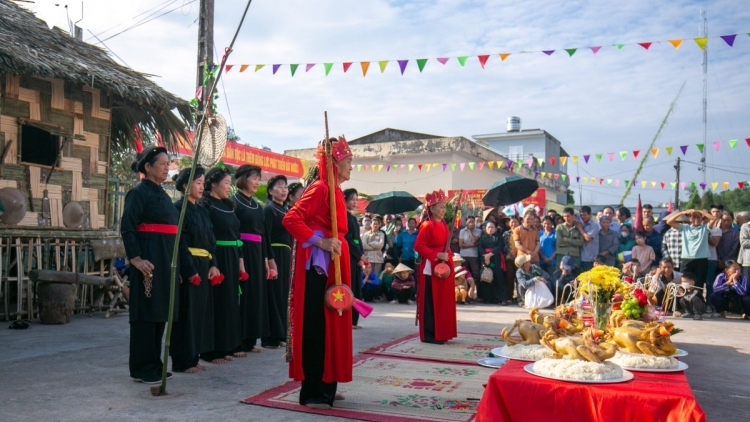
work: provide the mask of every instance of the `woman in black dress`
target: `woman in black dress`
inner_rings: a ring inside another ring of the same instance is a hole
[[[299,182],[295,182],[288,185],[288,195],[285,204],[289,210],[301,197],[304,191],[304,186]]]
[[[503,252],[505,245],[503,238],[497,231],[496,223],[489,219],[483,223],[483,232],[478,242],[478,250],[483,259],[484,266],[492,268],[493,274],[493,282],[489,284],[485,282],[479,281],[478,286],[479,291],[478,294],[484,303],[493,304],[500,304],[504,306],[508,305],[506,298],[505,267],[505,257]]]
[[[288,194],[286,176],[278,175],[270,178],[267,185],[268,199],[264,208],[265,228],[265,234],[271,246],[274,259],[278,273],[276,278],[268,278],[267,283],[270,336],[261,339],[261,345],[266,348],[277,348],[285,344],[287,325],[287,314],[288,298],[290,282],[292,237],[282,224],[282,220],[288,209],[285,204]]]
[[[270,337],[267,279],[277,277],[272,273],[277,272],[269,240],[265,233],[264,212],[259,203],[252,197],[260,186],[261,182],[261,168],[253,165],[242,165],[235,173],[236,185],[238,189],[232,198],[237,205],[235,212],[240,222],[240,238],[242,242],[240,261],[240,287],[242,291],[240,298],[240,306],[242,343],[237,351],[236,356],[245,358],[247,352],[259,353],[262,349],[255,347],[258,338]]]
[[[205,353],[201,353],[201,358],[209,362],[219,364],[234,360],[233,354],[242,341],[240,329],[240,308],[238,291],[239,287],[240,241],[240,223],[234,212],[235,203],[228,198],[231,192],[231,174],[228,170],[220,168],[214,168],[205,175],[205,191],[203,205],[209,213],[216,241],[215,256],[217,268],[225,278],[218,285],[212,280],[214,315],[214,346],[212,351]]]
[[[161,381],[162,368],[161,353],[161,342],[168,316],[170,299],[171,261],[179,215],[169,197],[160,185],[168,178],[169,159],[165,148],[153,146],[143,150],[131,167],[136,172],[141,173],[146,177],[129,191],[126,197],[121,224],[121,234],[130,266],[129,274],[130,286],[129,308],[130,340],[129,368],[131,377],[138,382],[157,383]],[[176,294],[175,309],[179,309],[179,296]]]
[[[199,363],[199,355],[214,349],[214,335],[213,298],[210,280],[220,275],[216,265],[215,237],[208,209],[196,203],[203,197],[205,169],[197,167],[191,187],[186,189],[191,168],[186,168],[174,177],[176,189],[185,195],[175,203],[176,210],[180,210],[187,199],[186,213],[184,218],[180,246],[180,270],[181,279],[179,316],[173,325],[170,348],[170,355],[172,359],[172,368],[174,372],[197,373],[207,368]]]
[[[357,209],[358,191],[353,188],[343,190],[347,208],[348,229],[345,238],[349,246],[350,260],[350,267],[352,291],[355,298],[363,300],[361,281],[362,266],[358,263],[365,261],[360,232],[360,227],[356,218],[351,212]],[[352,308],[352,329],[362,329],[358,324],[360,316],[356,309]]]

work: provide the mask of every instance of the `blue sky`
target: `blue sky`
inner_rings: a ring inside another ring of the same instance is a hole
[[[524,128],[543,128],[556,136],[571,155],[605,153],[602,163],[579,165],[579,176],[630,180],[638,164],[634,159],[607,161],[606,153],[637,149],[646,150],[679,87],[686,81],[684,92],[657,146],[691,145],[685,160],[699,162],[700,156],[694,145],[702,140],[701,106],[702,94],[701,50],[689,39],[677,51],[668,43],[655,44],[647,51],[631,44],[618,51],[612,44],[698,37],[699,11],[706,3],[687,1],[453,1],[254,0],[229,62],[267,64],[260,72],[231,70],[221,87],[219,110],[230,118],[243,143],[270,146],[275,151],[312,146],[322,135],[322,112],[327,109],[333,133],[344,133],[350,139],[388,127],[449,136],[465,136],[504,131],[506,116],[522,116]],[[707,182],[750,180],[750,170],[745,170],[750,151],[743,139],[750,138],[750,87],[747,74],[750,54],[750,8],[747,1],[708,1],[709,35],[739,34],[732,49],[719,39],[709,41],[708,161]],[[198,2],[175,0],[166,10],[185,5],[176,11],[106,41],[106,45],[133,68],[156,76],[154,81],[186,99],[194,94]],[[431,59],[420,75],[413,60],[402,77],[394,60],[382,75],[374,62],[364,79],[356,62],[346,75],[337,64],[326,78],[321,64],[305,74],[304,63],[409,59],[498,53],[558,49],[551,57],[541,53],[513,54],[504,63],[494,54],[482,70],[474,57],[462,68],[454,59],[443,65]],[[162,0],[140,0],[113,8],[111,1],[85,1],[89,18],[84,21],[96,34],[119,23],[121,28],[128,27],[128,17],[166,2]],[[220,52],[230,41],[245,0],[216,0],[216,46]],[[656,160],[649,160],[639,180],[672,182],[675,153],[670,159],[663,150]],[[625,189],[587,185],[583,189],[583,202],[600,204],[618,201]],[[646,202],[665,202],[674,196],[666,190],[635,189]],[[301,63],[294,79],[286,65],[275,75],[270,74],[272,63]],[[718,153],[709,147],[712,141],[740,139],[737,149],[731,152],[725,142]],[[696,165],[685,163],[682,180],[701,181]],[[579,50],[571,59],[562,48],[604,46],[595,56],[590,50]],[[569,163],[569,173],[575,178],[577,168]]]

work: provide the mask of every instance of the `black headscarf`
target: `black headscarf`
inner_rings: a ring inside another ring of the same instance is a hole
[[[175,183],[175,188],[179,191],[184,193],[186,189],[186,185],[188,181],[190,174],[191,168],[185,168],[177,175],[173,179]],[[194,176],[194,180],[205,174],[205,169],[200,166],[196,168]]]
[[[158,154],[163,153],[168,154],[167,149],[163,147],[154,145],[143,149],[137,156],[135,161],[131,164],[131,168],[134,172],[138,172],[146,174],[145,167],[146,163],[152,163],[153,160]]]

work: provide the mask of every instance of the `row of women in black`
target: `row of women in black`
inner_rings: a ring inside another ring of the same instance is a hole
[[[280,222],[286,212],[287,188],[284,176],[273,177],[268,183],[269,203],[263,208],[251,197],[260,186],[261,168],[254,166],[241,166],[235,174],[238,190],[231,198],[232,176],[227,170],[216,168],[205,174],[198,168],[191,187],[187,186],[188,170],[181,172],[175,180],[176,187],[186,195],[174,205],[159,184],[167,179],[169,160],[164,148],[150,147],[141,152],[132,169],[144,174],[144,179],[127,194],[122,222],[122,237],[131,266],[130,339],[130,374],[136,381],[157,382],[162,377],[161,342],[168,312],[171,257],[179,211],[184,200],[188,201],[180,244],[179,283],[175,303],[175,317],[170,350],[174,371],[193,373],[206,369],[199,362],[199,358],[212,363],[223,363],[261,350],[254,346],[260,337],[262,346],[276,348],[283,344],[286,334],[291,238]],[[300,195],[302,189],[296,186],[291,199]]]

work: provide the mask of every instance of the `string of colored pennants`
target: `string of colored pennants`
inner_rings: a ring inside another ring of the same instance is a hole
[[[417,59],[362,61],[311,63],[304,64],[296,63],[271,64],[272,74],[276,74],[282,66],[289,66],[293,78],[300,66],[304,67],[306,73],[321,63],[326,76],[330,73],[334,65],[338,64],[342,65],[343,72],[346,73],[354,63],[359,63],[363,75],[365,77],[372,63],[377,63],[380,73],[384,73],[389,63],[397,62],[402,76],[410,62],[416,62],[419,72],[423,71],[429,61],[434,60],[443,65],[453,58],[464,68],[469,58],[476,59],[483,69],[491,57],[498,56],[502,63],[513,54],[520,54],[541,53],[549,57],[557,51],[563,51],[571,57],[580,50],[589,50],[595,55],[603,48],[615,48],[619,51],[626,46],[639,46],[647,51],[655,44],[668,43],[677,50],[682,46],[684,41],[693,41],[701,50],[705,50],[710,38],[721,38],[729,47],[733,47],[737,37],[744,34],[732,34],[719,36],[682,39],[671,39],[664,41],[656,41],[632,43],[614,44],[610,46],[597,46],[561,49],[557,50],[525,50],[515,53],[498,53],[490,55],[470,55],[451,57],[423,58]],[[239,72],[241,73],[254,66],[254,73],[268,66],[265,64],[225,64],[225,73],[229,73],[234,67],[239,67]],[[750,33],[746,33],[749,37]]]
[[[448,171],[449,167],[451,171],[480,170],[486,167],[493,169],[505,169],[519,174],[524,173],[530,177],[533,173],[534,178],[545,178],[566,181],[569,176],[565,174],[535,171],[525,165],[523,161],[505,160],[501,161],[458,162],[444,163],[390,164],[362,164],[352,165],[353,169],[359,172],[376,172],[407,169],[412,172],[415,168],[419,171]],[[626,180],[591,177],[582,177],[576,176],[574,181],[599,185],[620,187],[621,185],[645,188],[657,188],[664,189],[668,186],[672,189],[677,188],[677,182]],[[680,182],[679,187],[683,190],[700,188],[704,190],[710,186],[715,192],[720,186],[725,190],[730,189],[730,182],[720,182],[701,183],[691,182]],[[750,182],[739,181],[736,185],[741,189]],[[573,177],[570,177],[572,183]]]
[[[691,145],[682,145],[677,148],[671,146],[659,148],[652,148],[649,150],[637,150],[601,153],[578,155],[567,157],[549,157],[547,160],[553,167],[558,160],[564,166],[570,158],[573,164],[578,164],[582,161],[586,164],[593,161],[600,162],[606,157],[606,161],[614,161],[618,156],[621,162],[627,159],[631,156],[636,160],[642,158],[641,153],[650,153],[655,160],[662,150],[666,152],[667,156],[672,156],[678,148],[684,157]],[[731,139],[726,142],[730,149],[735,151],[740,139]],[[714,141],[709,145],[718,153],[724,143],[723,141]],[[540,167],[546,161],[542,158],[528,158],[527,162],[537,161]],[[703,142],[694,145],[700,153],[703,153],[706,146]],[[750,138],[745,138],[746,145],[750,148]]]

